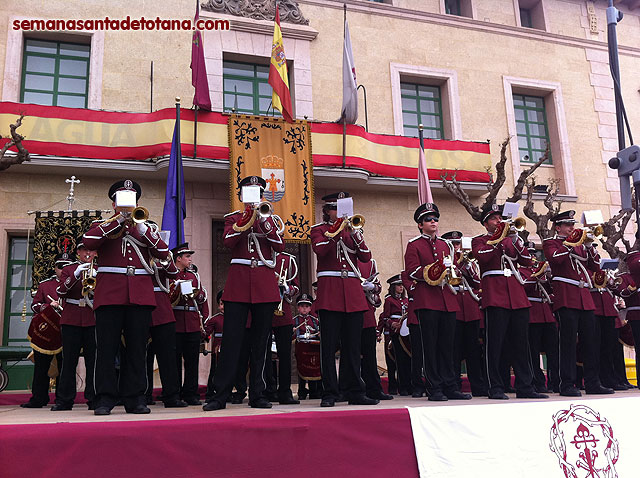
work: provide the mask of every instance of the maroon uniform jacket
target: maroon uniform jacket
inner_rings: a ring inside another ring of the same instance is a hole
[[[473,295],[479,298],[480,279],[478,274],[477,267],[466,262],[459,268],[460,274],[464,277],[464,281],[458,286],[454,287],[457,292],[457,298],[460,310],[456,315],[456,319],[463,322],[469,322],[481,320],[483,314],[480,309],[480,304],[478,300],[474,299]],[[456,253],[456,261],[460,254]]]
[[[173,261],[169,261],[168,265],[164,267],[158,264],[157,275],[153,274],[152,278],[156,303],[156,307],[152,313],[152,326],[157,326],[171,323],[176,321],[169,296],[170,282],[176,278],[178,271]]]
[[[192,270],[185,269],[176,273],[175,280],[191,280],[194,291],[194,299],[188,299],[181,294],[178,303],[172,307],[176,322],[176,333],[188,333],[201,331],[201,321],[205,322],[209,315],[209,311],[207,299],[207,292],[201,282],[199,274]],[[202,319],[199,318],[202,314]]]
[[[367,300],[368,310],[364,312],[363,328],[369,328],[376,327],[376,322],[375,311],[382,303],[380,296],[382,289],[379,278],[376,274],[376,277],[371,281],[374,285],[374,289],[370,291],[363,291]],[[363,279],[369,279],[377,273],[377,265],[374,259],[372,259],[368,262],[362,262],[358,261],[357,266]]]
[[[564,307],[582,310],[594,310],[595,308],[590,291],[591,283],[590,274],[585,274],[584,270],[591,271],[599,271],[599,256],[593,247],[579,246],[571,249],[563,244],[565,238],[557,236],[543,240],[543,248],[545,256],[550,266],[553,278],[552,283],[554,294],[554,302],[553,307],[554,311]]]
[[[350,313],[368,310],[367,301],[362,289],[361,283],[351,265],[357,268],[357,261],[368,262],[371,258],[371,254],[360,231],[356,231],[353,235],[346,228],[333,238],[326,237],[324,233],[330,229],[331,225],[328,221],[312,226],[311,233],[312,247],[317,257],[317,266],[318,288],[317,297],[315,302],[316,310],[325,310]]]
[[[221,345],[222,341],[223,328],[224,320],[224,315],[221,311],[212,316],[207,319],[204,325],[205,331],[207,336],[211,336],[213,340],[212,345],[212,349],[214,353],[217,353]]]
[[[381,322],[385,325],[385,335],[387,330],[390,335],[394,335],[399,334],[399,328],[397,331],[393,329],[391,325],[394,323],[401,323],[403,318],[403,311],[405,314],[408,309],[408,298],[403,296],[397,296],[387,295],[385,298],[383,311],[380,317]]]
[[[419,325],[419,322],[415,313],[414,309],[414,305],[413,294],[416,288],[417,282],[409,278],[408,272],[404,269],[401,273],[401,278],[406,291],[408,296],[408,316],[407,325]],[[382,330],[381,328],[378,330]]]
[[[40,313],[45,307],[51,303],[51,299],[57,300],[58,298],[57,288],[61,283],[55,275],[40,282],[36,293],[33,297],[31,308],[35,315],[36,314]]]
[[[640,283],[640,275],[636,274],[625,273],[620,276],[622,278],[622,282],[619,287],[621,291],[620,295],[624,300],[626,308],[626,321],[640,320],[640,296],[636,284]],[[634,270],[631,267],[629,258],[626,259],[630,270]]]
[[[613,287],[607,286],[601,289],[595,288],[590,289],[595,308],[594,312],[596,316],[613,317],[618,317],[618,310],[615,305],[615,299],[614,294],[618,296],[621,292],[618,287]]]
[[[84,234],[83,241],[87,249],[98,251],[100,264],[97,275],[94,302],[94,311],[104,305],[131,305],[152,306],[156,305],[151,274],[148,270],[151,256],[163,260],[167,258],[169,253],[167,245],[163,242],[158,233],[149,226],[142,236],[136,225],[128,221],[121,225],[115,220],[102,226],[101,221],[95,221],[89,230]],[[136,251],[136,247],[140,253],[140,257]]]
[[[519,264],[523,266],[528,266],[532,263],[530,254],[521,238],[514,244],[511,237],[507,237],[497,244],[491,245],[486,243],[491,239],[490,233],[473,237],[472,244],[473,257],[477,259],[480,267],[482,296],[481,303],[482,308],[493,307],[499,307],[507,309],[516,309],[527,308],[531,306],[523,286],[511,269],[509,259],[515,264]]]
[[[439,238],[432,239],[426,235],[420,235],[410,240],[407,246],[404,258],[406,269],[410,278],[417,282],[413,295],[413,307],[414,311],[425,309],[450,312],[458,312],[460,308],[455,294],[446,284],[444,280],[441,285],[435,286],[427,284],[424,279],[423,272],[424,267],[429,265],[450,255],[450,248],[446,241]]]
[[[285,292],[282,304],[283,315],[279,316],[274,314],[272,322],[272,327],[277,327],[293,325],[293,316],[291,308],[291,304],[294,297],[299,293],[298,268],[295,257],[285,252],[282,252],[277,255],[276,262],[276,266],[274,270],[277,279],[280,273],[281,266],[284,262],[283,275],[286,271],[287,283],[289,290],[287,294]]]
[[[273,259],[273,252],[282,252],[285,246],[272,218],[267,218],[262,224],[258,218],[250,229],[242,232],[236,232],[232,226],[241,219],[243,215],[242,211],[236,211],[225,216],[224,245],[231,250],[232,258],[222,299],[226,301],[250,303],[257,303],[280,302],[280,295],[274,269],[262,262],[256,248],[256,241],[264,258],[270,263]]]
[[[293,318],[294,326],[294,335],[297,341],[303,342],[319,340],[319,335],[320,327],[318,318],[317,318],[311,314],[306,315],[298,314]],[[307,338],[306,332],[310,333]]]
[[[67,265],[63,268],[58,289],[58,297],[64,300],[63,309],[60,321],[61,325],[70,325],[82,327],[86,327],[95,326],[95,317],[91,304],[86,301],[82,294],[82,274],[79,279],[75,277],[74,273],[80,262],[77,262]]]
[[[548,281],[544,273],[538,278],[531,276],[534,272],[534,268],[528,267],[520,267],[520,273],[525,282],[524,287],[531,305],[529,323],[555,323],[555,319],[553,315],[552,305],[546,297],[552,298],[548,284]]]

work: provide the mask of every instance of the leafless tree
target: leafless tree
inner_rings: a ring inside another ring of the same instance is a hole
[[[10,135],[5,138],[10,140],[0,149],[0,171],[6,170],[13,165],[22,163],[31,159],[29,153],[22,144],[24,136],[18,133],[17,130],[21,125],[25,114],[21,114],[15,123],[10,125]],[[10,155],[12,156],[7,155],[7,151],[14,146],[18,149],[16,156]]]

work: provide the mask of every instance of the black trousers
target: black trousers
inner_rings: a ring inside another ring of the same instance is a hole
[[[377,336],[375,327],[362,328],[361,337],[361,376],[365,384],[365,389],[366,395],[373,397],[379,396],[382,391],[381,380],[378,372],[377,363],[376,352]]]
[[[490,395],[504,393],[505,387],[501,372],[501,360],[505,346],[508,347],[508,355],[515,374],[515,388],[518,393],[530,393],[534,391],[533,383],[533,374],[530,359],[528,332],[529,328],[529,308],[515,309],[509,309],[498,307],[488,307],[484,310],[486,315],[485,324],[485,361]]]
[[[463,359],[466,363],[467,375],[471,387],[471,391],[474,396],[486,395],[488,387],[482,360],[482,348],[480,342],[480,321],[478,320],[467,322],[456,320],[455,329],[454,360],[454,373],[457,378],[459,389],[461,386],[461,363]]]
[[[611,387],[618,384],[614,366],[614,353],[618,339],[618,334],[615,328],[615,317],[596,316],[596,328],[599,340],[600,352],[600,362],[599,377],[602,384],[607,387]]]
[[[559,388],[559,368],[558,345],[558,326],[554,323],[529,323],[529,342],[531,358],[531,363],[533,371],[533,382],[536,390],[541,390],[544,388],[558,392]],[[547,378],[545,379],[544,373],[539,366],[540,355],[543,351],[546,355],[547,361]]]
[[[47,405],[49,401],[49,390],[50,378],[48,374],[54,355],[44,354],[34,350],[34,372],[32,382],[32,395],[29,400],[30,403],[39,406]],[[62,354],[60,352],[54,356],[57,357],[58,368],[62,362]],[[56,400],[59,392],[59,387],[55,386]],[[56,380],[57,384],[59,380],[59,375]]]
[[[443,393],[447,394],[460,389],[454,373],[453,360],[453,353],[456,316],[455,312],[448,312],[425,309],[417,309],[416,313],[419,323],[422,341],[423,363],[427,385],[427,389],[430,395]]]
[[[361,336],[363,321],[363,312],[357,312],[349,313],[324,310],[319,310],[321,333],[321,364],[323,389],[323,398],[329,398],[338,399],[340,390],[335,364],[335,353],[339,340],[341,344],[340,362],[341,379],[347,399],[355,399],[365,395],[365,387],[360,375],[361,347]]]
[[[63,349],[62,356],[62,365],[58,385],[58,393],[56,399],[57,404],[65,406],[72,406],[76,396],[76,371],[81,350],[82,350],[85,361],[86,374],[84,396],[90,404],[93,404],[96,394],[94,384],[94,374],[96,351],[96,343],[95,326],[84,327],[69,325],[62,325],[61,328]]]
[[[388,390],[390,394],[398,394],[397,364],[395,356],[395,350],[393,349],[393,345],[390,334],[388,335],[384,335],[384,339],[385,361],[387,366],[388,384]]]
[[[126,408],[130,409],[145,403],[145,391],[147,387],[146,370],[146,350],[153,307],[149,306],[123,305],[100,306],[95,312],[96,320],[96,366],[95,370],[96,406],[101,407],[113,408],[118,401],[118,394],[122,399]],[[123,356],[120,361],[121,367],[118,380],[116,376],[116,356],[120,348],[122,334],[127,347],[122,347]]]
[[[616,383],[621,384],[630,384],[627,377],[626,370],[626,366],[624,354],[624,346],[620,339],[620,334],[619,333],[621,329],[616,329],[616,333],[617,339],[614,348],[614,369],[615,373]]]
[[[249,398],[250,404],[263,397],[266,386],[264,371],[268,344],[270,337],[272,317],[277,303],[273,302],[256,304],[226,301],[225,306],[225,318],[223,326],[223,335],[219,362],[214,379],[214,395],[212,399],[224,404],[232,391],[236,378],[244,334],[249,333],[250,352],[250,381]],[[250,329],[246,330],[246,325],[249,312],[251,312],[252,321]]]
[[[234,387],[236,391],[234,394],[239,397],[246,397],[248,388],[247,383],[247,374],[249,370],[250,359],[251,355],[250,335],[247,331],[243,336],[240,348],[240,354],[237,366],[237,370],[234,382]],[[267,367],[265,363],[265,373]],[[218,366],[220,366],[218,358]]]
[[[268,376],[266,389],[268,394],[277,394],[278,399],[281,400],[292,397],[291,384],[291,342],[293,331],[293,325],[286,325],[279,327],[274,327],[273,330],[278,356],[278,368],[276,373],[275,366],[270,368],[271,361],[267,360],[268,364],[265,368]],[[270,358],[270,346],[266,356]],[[276,377],[277,379],[277,388],[276,385]]]
[[[636,320],[630,320],[629,322],[631,326],[634,339],[634,346],[636,358],[635,362],[636,364],[636,371],[637,383],[640,389],[640,358],[639,360],[640,354],[640,321]]]
[[[557,311],[560,331],[559,337],[560,379],[560,391],[562,392],[574,386],[576,382],[576,337],[579,337],[582,349],[585,390],[589,390],[600,386],[599,371],[599,351],[600,353],[595,315],[593,311],[582,310],[563,307]]]
[[[201,333],[199,332],[175,333],[176,339],[176,360],[177,382],[180,393],[180,398],[187,400],[199,400],[198,385],[198,375]],[[182,376],[183,360],[184,362],[184,382]]]
[[[426,392],[426,387],[423,372],[423,361],[424,359],[422,345],[422,339],[419,324],[409,324],[410,336],[412,350],[411,361],[411,380],[412,390],[415,392]]]
[[[205,396],[205,400],[208,401],[212,398],[214,394],[213,390],[213,380],[214,378],[218,360],[218,353],[211,353],[211,362],[209,374],[207,384],[207,388]]]
[[[154,356],[157,357],[160,378],[162,386],[162,400],[165,402],[171,402],[176,401],[179,397],[179,382],[176,355],[176,341],[175,322],[154,326],[150,328],[151,341],[148,346],[147,355],[147,376],[148,386],[146,392],[146,397],[151,397],[153,392],[153,362]]]
[[[404,394],[408,394],[412,393],[411,378],[411,358],[400,342],[400,337],[399,333],[392,333],[391,338],[395,354],[398,379],[398,385],[399,393]]]

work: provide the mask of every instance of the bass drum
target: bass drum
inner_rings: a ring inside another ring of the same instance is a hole
[[[316,340],[312,340],[310,341],[296,341],[295,346],[295,354],[297,365],[298,373],[300,377],[308,381],[314,381],[321,380],[320,349],[320,342]]]
[[[57,310],[49,304],[41,312],[33,316],[32,320],[29,326],[27,337],[31,343],[31,347],[38,352],[49,355],[54,355],[60,352],[62,348],[60,321],[61,316]]]

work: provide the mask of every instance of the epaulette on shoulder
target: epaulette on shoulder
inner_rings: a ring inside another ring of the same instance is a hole
[[[423,235],[419,235],[413,238],[408,241],[410,243],[421,238],[422,236]]]
[[[313,228],[326,224],[325,222],[320,222],[322,223],[318,223],[310,227]]]
[[[236,211],[231,212],[223,216],[224,218],[228,217],[237,213],[238,213],[242,212],[240,210],[236,210]]]

